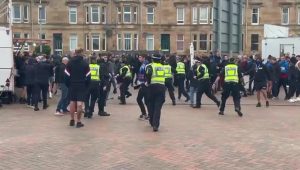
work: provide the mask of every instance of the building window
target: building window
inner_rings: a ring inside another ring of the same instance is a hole
[[[210,8],[210,24],[213,24],[214,16],[214,8]]]
[[[92,6],[91,9],[91,23],[96,24],[100,23],[99,18],[100,11],[99,6]]]
[[[252,8],[252,25],[258,25],[259,23],[259,8]]]
[[[123,12],[124,10],[123,15],[123,22],[126,23],[131,23],[131,7],[129,6],[124,6]]]
[[[106,51],[106,34],[103,34],[102,43],[101,42],[102,48],[101,50],[104,51]]]
[[[133,14],[132,23],[137,23],[138,7],[137,9],[137,7],[133,7]]]
[[[178,7],[177,10],[177,24],[184,24],[184,13],[185,15],[184,8],[182,7]]]
[[[86,6],[86,23],[89,23],[90,21],[90,11],[89,8],[90,10],[89,6]]]
[[[18,38],[16,39],[21,38],[21,34],[19,33],[13,33],[13,38]]]
[[[70,51],[74,51],[77,47],[77,39],[78,41],[77,36],[76,34],[71,34],[70,37]]]
[[[212,47],[213,43],[213,34],[210,34],[209,37],[209,50],[212,51],[213,49],[213,45]]]
[[[194,51],[197,51],[198,47],[197,49],[198,46],[198,42],[197,44],[198,39],[197,38],[197,34],[194,34],[193,37],[193,41]]]
[[[122,50],[123,49],[122,46],[122,34],[118,34],[117,37],[117,50]]]
[[[208,24],[208,7],[200,7],[200,13],[199,17],[200,15],[199,22],[201,24]]]
[[[154,7],[148,7],[147,10],[147,24],[154,24]]]
[[[24,5],[23,8],[23,21],[24,23],[28,23],[29,21],[29,6],[28,5]]]
[[[46,39],[46,34],[44,33],[39,34],[39,38],[38,36],[39,39],[44,39],[42,40]]]
[[[206,52],[207,48],[207,34],[200,34],[200,50],[205,50]]]
[[[282,7],[282,25],[288,25],[289,23],[289,8],[288,7],[284,7],[283,9]]]
[[[258,51],[259,45],[259,35],[257,34],[251,34],[251,51]]]
[[[177,37],[177,51],[184,51],[184,35],[182,34],[178,34]]]
[[[77,8],[75,7],[70,7],[69,10],[69,23],[72,24],[77,24]]]
[[[198,24],[198,8],[197,7],[193,7],[193,16],[192,14],[193,18],[193,24]]]
[[[133,50],[138,50],[138,34],[134,34],[133,48]]]
[[[21,23],[21,8],[19,4],[13,4],[12,8],[13,6],[13,22],[16,23]]]
[[[41,6],[40,8],[39,6],[39,11],[38,15],[39,13],[38,18],[39,18],[38,22],[42,24],[46,24],[46,10],[45,6]]]
[[[149,51],[154,51],[154,35],[152,34],[147,34],[146,39],[146,50]]]
[[[85,45],[86,48],[86,51],[89,51],[90,49],[90,38],[89,34],[86,34],[86,38],[85,43],[86,47]]]
[[[100,51],[100,35],[99,34],[96,34],[92,35],[92,51]]]
[[[101,21],[104,25],[106,22],[106,6],[103,6],[101,12]]]
[[[132,40],[132,37],[130,33],[125,33],[124,36],[124,49],[125,51],[129,51],[132,50],[132,42],[131,44]]]
[[[117,7],[118,21],[118,23],[122,23],[122,8],[121,7]]]
[[[24,51],[29,51],[30,50],[29,46],[30,47],[28,43],[26,42],[23,47]],[[28,33],[24,33],[24,39],[29,39],[30,38]]]

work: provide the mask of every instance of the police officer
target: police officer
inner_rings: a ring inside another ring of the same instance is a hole
[[[124,65],[125,66],[121,67],[120,72],[120,76],[122,80],[122,82],[120,86],[120,103],[121,105],[125,105],[126,103],[125,97],[127,98],[131,96],[133,94],[129,93],[128,88],[129,90],[129,85],[131,84],[132,74],[130,68],[130,67],[127,61],[124,61]]]
[[[199,80],[197,96],[196,105],[194,108],[201,108],[201,99],[204,92],[208,98],[209,98],[216,103],[219,108],[220,103],[218,99],[212,94],[209,71],[207,67],[203,62],[203,60],[199,60],[198,62],[198,66],[196,70],[196,75],[197,76],[193,77]]]
[[[165,74],[165,85],[168,90],[170,98],[171,98],[172,102],[172,103],[175,107],[176,104],[176,101],[174,93],[173,80],[173,74],[171,74],[175,71],[173,71],[171,66],[170,65],[167,61],[164,62]]]
[[[160,123],[161,110],[165,100],[165,69],[163,65],[161,63],[161,56],[158,54],[156,54],[152,56],[153,62],[147,66],[146,72],[147,84],[149,84],[148,88],[151,93],[149,93],[148,97],[149,101],[147,106],[149,114],[150,119],[149,120],[150,125],[153,127],[153,131],[157,133]]]
[[[241,72],[237,65],[235,64],[234,59],[235,58],[231,58],[229,61],[229,62],[221,72],[220,76],[224,76],[224,83],[220,109],[219,115],[224,115],[224,111],[226,103],[227,98],[231,95],[232,95],[234,103],[235,110],[241,118],[243,115],[241,111],[240,99],[241,99],[239,87],[239,82],[241,82],[243,81]],[[219,78],[221,77],[218,77],[214,84],[215,85],[218,80],[219,82]]]
[[[91,81],[90,85],[88,89],[87,96],[85,102],[85,112],[84,117],[91,118],[92,118],[94,110],[95,104],[99,96],[100,91],[100,67],[97,63],[96,57],[92,56],[94,57],[91,57],[91,61],[89,65],[91,74]]]
[[[184,59],[180,59],[178,63],[177,62],[176,71],[176,75],[178,86],[178,99],[180,99],[183,94],[186,98],[185,102],[187,102],[191,99],[190,98],[186,91],[185,92],[184,83],[186,77],[185,72],[185,64],[181,61]]]

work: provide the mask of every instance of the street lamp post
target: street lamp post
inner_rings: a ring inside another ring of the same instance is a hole
[[[41,0],[39,2],[39,7],[38,5],[39,9],[39,32],[40,46],[40,52],[41,54],[43,49],[41,40],[42,38],[42,28],[41,15],[42,5]]]

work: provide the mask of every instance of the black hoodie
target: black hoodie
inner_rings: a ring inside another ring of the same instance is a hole
[[[83,86],[83,88],[88,87],[91,79],[90,70],[89,65],[84,61],[82,56],[74,56],[67,65],[65,70],[66,80],[66,85],[69,86]]]

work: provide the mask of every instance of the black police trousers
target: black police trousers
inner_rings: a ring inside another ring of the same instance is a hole
[[[158,128],[160,125],[161,110],[163,105],[165,101],[165,86],[160,84],[152,84],[148,87],[149,89],[149,95],[148,99],[149,101],[147,106],[148,110],[149,118],[150,116],[149,122],[152,127],[154,127]]]
[[[140,108],[142,115],[147,115],[147,114],[145,106],[146,105],[147,107],[148,103],[148,87],[145,86],[145,84],[141,84],[140,88],[138,92],[137,98],[136,100]],[[143,101],[144,99],[144,103]]]
[[[219,103],[218,99],[212,94],[212,90],[210,84],[210,80],[208,79],[204,80],[202,80],[199,82],[200,86],[199,84],[196,100],[196,106],[201,106],[201,101],[203,93],[205,93],[208,98],[209,98],[217,104]]]
[[[189,96],[186,91],[184,87],[185,81],[185,76],[184,74],[180,75],[181,74],[177,75],[178,91],[178,99],[182,98],[181,97],[181,95],[185,96],[188,100],[189,98]]]
[[[104,112],[104,108],[106,105],[107,96],[109,91],[109,87],[107,87],[105,91],[103,88],[104,88],[104,84],[101,83],[99,91],[98,105],[99,111],[98,115],[100,112]]]
[[[128,90],[129,90],[129,86],[131,83],[131,78],[124,78],[120,86],[120,99],[121,103],[126,103],[125,96],[130,94]]]
[[[95,104],[99,96],[100,82],[98,81],[91,81],[91,83],[88,89],[86,98],[85,103],[85,116],[92,116],[94,111]]]
[[[38,107],[38,105],[40,98],[41,92],[42,94],[42,96],[43,106],[47,106],[47,100],[48,92],[49,84],[47,83],[38,83],[34,85],[34,89],[33,96],[34,102],[33,102],[35,107]]]
[[[165,81],[165,85],[168,90],[169,95],[172,101],[175,101],[174,87],[173,86],[172,78],[166,78]]]
[[[241,111],[240,98],[241,100],[240,91],[240,85],[237,83],[226,83],[225,81],[223,88],[222,96],[221,98],[221,102],[220,111],[224,112],[225,109],[226,101],[230,95],[232,95],[234,104],[235,110]]]

